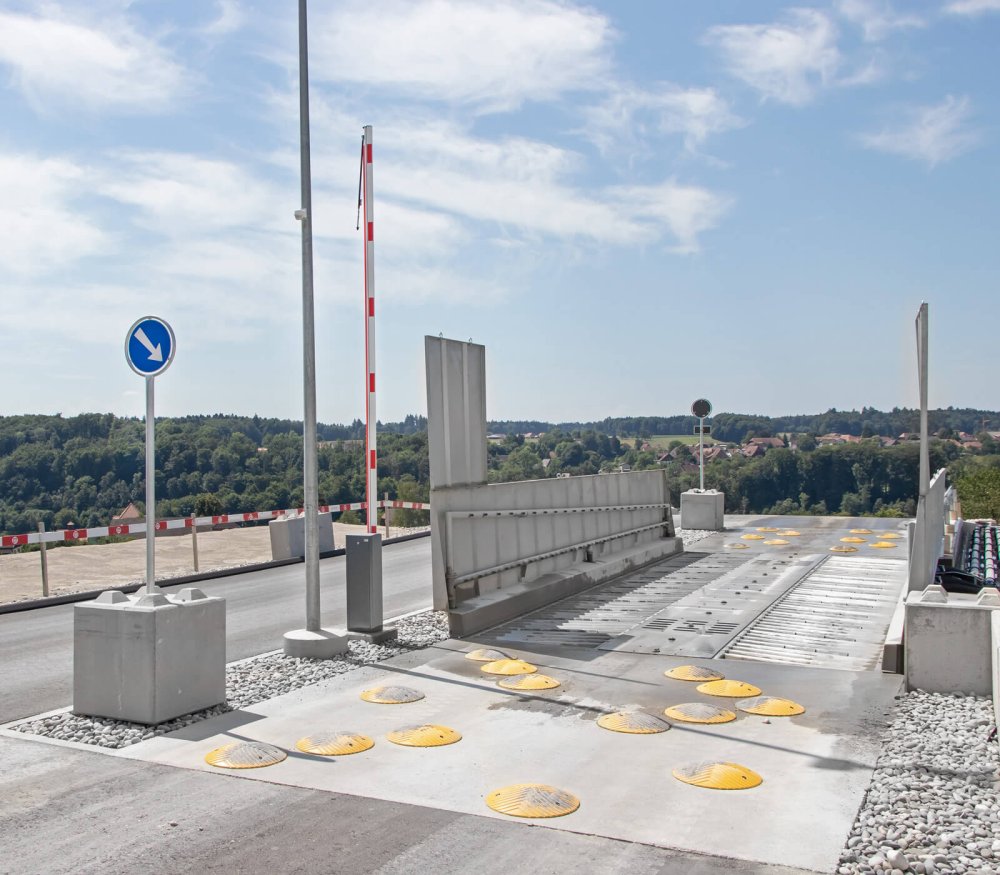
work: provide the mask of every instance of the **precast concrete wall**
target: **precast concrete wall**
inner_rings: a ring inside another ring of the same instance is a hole
[[[915,528],[910,543],[908,590],[912,592],[922,590],[934,581],[938,559],[944,554],[945,531],[947,483],[945,469],[940,469],[931,480],[926,498],[919,501]]]
[[[622,551],[675,535],[665,474],[660,470],[433,489],[431,495],[433,572],[435,608],[446,609],[466,599],[514,585],[523,584],[582,563],[599,561]]]

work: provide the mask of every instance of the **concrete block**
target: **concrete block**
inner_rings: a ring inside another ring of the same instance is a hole
[[[116,591],[104,593],[95,600],[74,606],[74,713],[155,724],[222,703],[226,697],[225,671],[226,627],[225,599],[207,596],[193,587],[176,596],[141,591],[130,597]]]
[[[925,602],[922,592],[910,592],[906,600],[904,641],[906,688],[945,693],[960,691],[988,697],[993,691],[993,662],[996,657],[992,642],[992,625],[998,609],[977,603],[977,596],[950,593],[945,603]]]
[[[993,611],[990,618],[991,626],[992,681],[992,690],[995,725],[1000,726],[1000,611]]]
[[[704,490],[692,489],[681,494],[680,503],[682,528],[690,530],[704,530],[721,531],[724,527],[724,493],[713,490]]]
[[[272,520],[268,526],[273,560],[281,560],[305,557],[305,514],[297,514]],[[319,553],[333,552],[334,545],[332,513],[319,513]]]

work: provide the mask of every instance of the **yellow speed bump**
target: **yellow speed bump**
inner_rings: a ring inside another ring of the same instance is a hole
[[[713,669],[695,665],[683,665],[665,671],[664,675],[671,678],[686,681],[695,681],[704,682],[714,680],[720,680],[724,679],[724,675]]]
[[[509,659],[514,658],[509,654],[501,650],[490,648],[480,648],[470,652],[465,655],[465,659],[481,662],[489,662],[504,659]]]
[[[233,769],[246,769],[266,767],[281,762],[287,758],[287,754],[281,749],[266,743],[244,741],[229,743],[213,750],[205,756],[205,762],[215,767]]]
[[[737,549],[739,550],[748,549],[748,545],[740,543],[730,543],[725,546],[730,549]]]
[[[371,749],[374,745],[374,740],[369,737],[350,731],[325,731],[301,738],[296,744],[296,748],[302,752],[324,756],[336,756],[354,754]]]
[[[622,711],[603,715],[596,721],[598,726],[611,731],[632,734],[652,734],[665,732],[671,728],[669,723],[656,716],[639,711]]]
[[[887,533],[882,533],[879,537],[883,540],[894,540],[899,539],[902,537],[899,533],[893,532],[889,532]]]
[[[566,791],[547,785],[526,783],[511,785],[489,793],[486,797],[486,803],[492,810],[515,817],[536,818],[543,818],[564,816],[577,810],[580,805],[579,799]]]
[[[872,530],[865,528],[856,528],[849,530],[851,534],[863,534],[867,535],[874,534]]]
[[[785,545],[789,544],[789,541],[782,539],[778,538],[776,539],[765,540],[764,545],[775,546]]]
[[[396,704],[411,703],[425,698],[424,694],[414,689],[396,685],[388,685],[363,691],[359,697],[364,701],[379,704]]]
[[[737,709],[748,713],[765,716],[795,716],[805,712],[805,708],[801,705],[788,699],[766,696],[760,696],[736,702]]]
[[[852,546],[836,545],[830,548],[830,552],[845,553],[852,553],[857,552],[857,548]]]
[[[788,529],[790,530],[783,530],[778,532],[778,535],[784,537],[796,537],[801,535],[801,532],[794,530]]]
[[[716,680],[701,684],[696,688],[698,692],[709,695],[732,698],[743,698],[756,696],[761,693],[760,688],[748,683],[732,680]]]
[[[695,702],[697,703],[684,703],[666,708],[663,713],[669,718],[683,722],[705,724],[715,724],[731,722],[736,719],[736,712],[705,703]]]
[[[683,782],[696,786],[713,789],[730,790],[746,789],[760,785],[763,779],[760,775],[738,764],[727,762],[703,762],[675,768],[672,772],[673,776]]]
[[[778,531],[778,527],[758,527],[755,531],[766,533],[772,533]]]
[[[882,541],[880,540],[869,544],[870,547],[880,549],[887,549],[894,548],[898,546],[897,544],[891,541]]]
[[[752,541],[760,540],[764,540],[764,535],[754,534],[750,534],[745,534],[740,537],[744,540],[754,540]]]
[[[387,733],[386,738],[390,741],[399,745],[417,747],[430,747],[450,745],[459,741],[462,737],[458,732],[445,726],[426,724],[417,726],[407,726]]]
[[[489,674],[510,676],[515,675],[528,674],[537,672],[537,667],[520,659],[501,659],[486,663],[481,666],[482,671]]]
[[[561,686],[560,682],[554,678],[541,674],[524,674],[506,677],[498,681],[498,686],[509,690],[530,691],[536,691],[553,689]]]
[[[848,536],[840,539],[841,543],[849,543],[854,544],[865,543],[867,539],[859,537]]]

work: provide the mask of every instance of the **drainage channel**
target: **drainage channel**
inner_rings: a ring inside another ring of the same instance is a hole
[[[724,658],[850,670],[872,669],[881,663],[885,636],[906,577],[906,563],[899,560],[831,556],[780,598],[730,644],[721,654]]]
[[[660,612],[671,605],[745,563],[747,558],[733,554],[685,552],[626,576],[596,587],[496,627],[478,638],[500,645],[511,644],[596,648]]]

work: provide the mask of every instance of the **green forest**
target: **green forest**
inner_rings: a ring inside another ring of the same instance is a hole
[[[776,418],[721,413],[712,419],[714,437],[731,441],[782,433],[802,435],[799,451],[775,447],[759,458],[718,459],[705,465],[706,487],[724,490],[729,512],[913,515],[917,486],[917,443],[910,441],[884,448],[875,440],[815,448],[815,436],[832,430],[850,434],[895,434],[916,429],[914,411],[869,411]],[[0,417],[0,533],[31,532],[40,521],[50,528],[103,526],[131,501],[141,509],[144,495],[144,425],[141,419],[84,413],[78,416],[34,415]],[[156,420],[156,509],[159,517],[277,509],[302,505],[302,423],[294,421],[218,414]],[[642,448],[647,434],[689,434],[693,416],[668,418],[635,417],[588,424],[488,423],[491,433],[504,436],[488,443],[489,479],[494,482],[615,471],[626,465],[635,470],[663,467],[674,496],[697,484],[698,472],[688,449],[675,442],[676,457],[660,463],[657,451]],[[946,437],[958,430],[974,433],[991,419],[1000,425],[1000,413],[950,410],[933,411],[932,470],[945,466],[978,512],[969,516],[1000,514],[1000,458],[996,444],[984,434],[980,452],[964,452]],[[429,500],[429,467],[425,418],[410,415],[403,422],[379,424],[379,495],[407,501]],[[363,424],[357,421],[349,425],[319,425],[320,503],[340,504],[364,499]],[[427,521],[423,511],[395,511],[394,524],[409,525]]]

